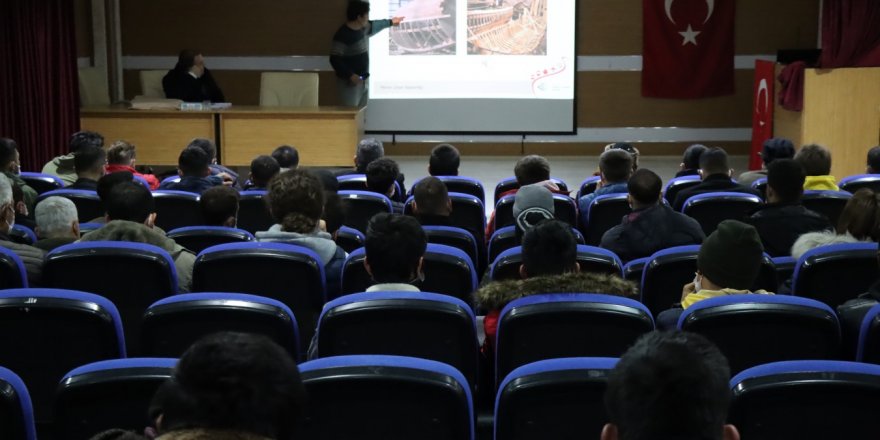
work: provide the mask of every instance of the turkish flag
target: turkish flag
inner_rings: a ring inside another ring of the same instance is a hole
[[[734,94],[734,36],[735,0],[643,0],[643,50],[642,95],[646,97],[685,99],[700,98]]]
[[[756,60],[755,66],[752,146],[749,161],[749,169],[754,170],[760,169],[763,162],[760,156],[765,141],[773,136],[773,125],[775,77],[775,69],[776,65],[773,61]]]

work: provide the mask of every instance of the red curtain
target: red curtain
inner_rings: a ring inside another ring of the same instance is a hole
[[[869,67],[880,66],[880,2],[873,0],[825,0],[823,9],[822,36],[822,51],[820,66],[824,68],[851,67]]]
[[[74,2],[70,0],[1,0],[0,5],[0,136],[15,139],[19,146],[23,169],[39,171],[45,163],[55,156],[66,153],[69,136],[79,129],[79,105],[74,14]]]

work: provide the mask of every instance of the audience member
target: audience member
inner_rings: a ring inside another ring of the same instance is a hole
[[[843,304],[837,307],[837,314],[840,322],[842,334],[842,341],[844,349],[843,355],[849,360],[857,353],[859,338],[863,321],[865,316],[872,307],[880,303],[880,280],[877,280],[868,288],[867,292],[863,293],[856,298],[847,301]],[[880,252],[878,252],[877,257],[880,263]]]
[[[419,291],[418,285],[424,280],[423,267],[423,258],[427,248],[427,235],[414,217],[384,213],[376,214],[369,222],[366,233],[365,250],[366,256],[364,265],[374,283],[366,292],[387,291]]]
[[[106,174],[98,180],[97,190],[96,191],[106,211],[106,208],[111,190],[117,185],[124,182],[133,182],[134,178],[132,173],[127,171],[121,171],[117,172]],[[89,223],[106,223],[106,217],[103,216],[89,221]]]
[[[514,168],[514,173],[518,187],[507,191],[499,195],[498,200],[506,196],[516,194],[520,187],[535,184],[540,184],[549,190],[554,193],[567,195],[567,193],[560,190],[558,186],[550,180],[550,165],[546,158],[536,155],[527,155],[518,160]],[[485,238],[488,242],[495,230],[495,212],[493,211],[487,223]]]
[[[521,187],[514,196],[514,204],[512,210],[516,235],[516,243],[521,244],[524,234],[545,220],[554,220],[555,206],[552,193],[545,187],[539,184],[532,184]]]
[[[270,213],[276,223],[267,231],[256,232],[257,241],[270,242],[280,242],[302,246],[313,250],[320,258],[323,264],[327,284],[328,296],[335,296],[339,290],[343,264],[347,255],[343,249],[337,246],[330,234],[320,229],[320,223],[325,201],[324,192],[320,180],[312,173],[303,169],[296,169],[280,174],[270,182],[266,198]]]
[[[116,172],[125,171],[129,172],[136,176],[143,178],[149,185],[151,190],[159,189],[160,181],[154,174],[142,174],[137,172],[135,168],[136,160],[136,146],[124,140],[120,140],[113,143],[107,151],[107,160],[106,173],[108,174]]]
[[[179,156],[178,167],[178,171],[181,177],[179,182],[168,181],[161,184],[160,189],[184,191],[200,194],[207,189],[222,184],[216,179],[210,179],[211,171],[209,167],[210,163],[210,157],[203,149],[191,146],[184,149]]]
[[[81,242],[98,241],[118,241],[144,243],[160,247],[170,255],[174,262],[176,269],[178,281],[178,288],[181,293],[189,292],[191,287],[193,266],[195,261],[195,255],[164,235],[160,230],[154,228],[156,213],[152,193],[140,183],[130,182],[121,182],[112,188],[106,201],[106,224],[100,228],[87,234],[82,237]]]
[[[338,194],[325,192],[325,198],[324,207],[321,219],[321,228],[326,232],[332,236],[335,242],[339,230],[342,226],[345,218],[345,209],[342,201]]]
[[[679,170],[674,177],[693,176],[699,176],[699,164],[700,156],[709,149],[701,144],[693,144],[688,147],[683,154],[682,161],[679,166]]]
[[[864,188],[857,191],[847,203],[839,218],[836,230],[806,233],[798,237],[791,249],[791,256],[797,260],[808,251],[817,247],[834,244],[847,243],[867,242],[880,240],[880,195],[868,188]]]
[[[193,344],[182,356],[173,371],[172,378],[164,383],[154,397],[149,411],[162,440],[293,440],[295,431],[304,411],[306,396],[295,361],[282,348],[265,336],[253,334],[228,332],[210,335]]]
[[[38,193],[21,178],[21,172],[20,157],[17,144],[14,140],[7,138],[0,138],[0,172],[10,180],[11,185],[19,187],[23,193],[23,200],[29,212],[33,211],[38,195]]]
[[[632,159],[632,172],[635,172],[639,167],[639,162],[640,154],[639,150],[629,143],[623,142],[615,142],[617,143],[612,143],[605,146],[604,151],[605,152],[612,150],[621,150],[629,153]]]
[[[430,176],[458,176],[460,163],[460,153],[452,144],[440,144],[432,149],[429,160],[428,172]]]
[[[24,200],[24,194],[21,188],[22,187],[12,184],[13,199],[15,212],[15,223],[29,228],[33,231],[36,227],[36,221],[31,217],[30,212]]]
[[[339,182],[335,174],[331,171],[327,169],[317,169],[312,171],[321,181],[325,193],[331,193],[336,194],[339,190]]]
[[[832,159],[830,150],[820,145],[814,144],[804,145],[793,158],[802,165],[806,174],[806,178],[804,186],[804,190],[831,190],[835,191],[839,190],[835,177],[831,175]]]
[[[209,157],[209,166],[212,178],[218,180],[219,183],[229,184],[235,186],[238,184],[238,174],[232,170],[217,163],[217,150],[213,141],[203,138],[196,138],[191,141],[188,147],[197,147],[203,150]]]
[[[740,435],[734,426],[726,423],[731,397],[729,385],[730,373],[728,361],[718,348],[702,335],[684,332],[662,332],[656,331],[644,335],[624,353],[610,374],[605,396],[605,406],[609,419],[601,434],[601,440],[640,440],[669,439],[738,440]]]
[[[11,230],[15,223],[15,212],[11,181],[4,175],[0,175],[0,247],[4,247],[19,256],[25,267],[27,275],[28,281],[30,287],[35,287],[40,285],[45,252],[38,248],[32,246],[16,243],[11,240],[9,235]]]
[[[669,247],[700,244],[706,236],[697,221],[673,210],[662,202],[662,181],[656,173],[644,168],[635,172],[627,183],[629,204],[634,211],[624,217],[621,224],[610,229],[603,235],[600,246],[615,253],[625,262],[649,256],[658,251]]]
[[[453,224],[451,218],[453,208],[451,200],[448,195],[448,191],[444,183],[436,177],[429,176],[420,180],[413,188],[413,214],[422,226],[451,226],[460,227]],[[475,242],[479,246],[483,245],[480,241],[483,231],[470,228],[465,228],[474,238]]]
[[[396,162],[389,158],[383,157],[372,162],[367,166],[366,173],[366,182],[367,190],[387,196],[392,202],[393,211],[398,214],[402,214],[404,209],[404,204],[399,201],[401,197],[397,192],[396,178],[399,174],[399,168]]]
[[[63,197],[53,196],[45,199],[38,203],[35,209],[36,227],[35,231],[39,239],[33,246],[48,252],[63,245],[70,244],[80,239],[80,234],[77,208],[72,201]]]
[[[266,190],[271,179],[281,172],[281,168],[276,160],[270,156],[260,155],[251,162],[249,178],[250,183],[243,189],[247,190]]]
[[[299,162],[299,154],[297,149],[288,145],[283,145],[278,147],[272,152],[271,157],[274,158],[281,168],[281,172],[285,172],[292,169],[297,169]]]
[[[237,224],[237,219],[240,197],[239,192],[232,188],[227,186],[217,186],[208,189],[203,192],[199,199],[200,210],[206,226],[215,226],[235,228]]]
[[[868,151],[867,157],[867,161],[866,174],[880,174],[880,146],[875,146]]]
[[[794,145],[790,140],[783,138],[772,138],[764,141],[760,155],[762,160],[762,169],[743,173],[739,176],[738,181],[741,185],[751,187],[754,182],[763,177],[767,177],[769,165],[775,160],[793,158],[795,154],[795,149]]]
[[[786,256],[791,255],[791,249],[798,237],[809,232],[832,230],[832,226],[828,218],[803,206],[801,202],[805,177],[804,171],[800,164],[792,159],[776,159],[767,167],[768,183],[766,193],[767,204],[755,211],[747,221],[757,229],[765,250],[771,257]]]
[[[599,159],[600,181],[596,190],[592,193],[582,196],[578,201],[579,212],[586,213],[592,201],[598,196],[612,194],[621,194],[627,192],[627,181],[633,172],[632,155],[621,149],[610,149],[602,153]]]
[[[204,57],[200,50],[185,49],[180,52],[178,60],[174,68],[170,70],[162,79],[163,90],[167,99],[177,99],[187,102],[194,102],[201,103],[206,101],[215,102],[225,102],[225,97],[204,62]]]
[[[55,157],[49,162],[45,164],[42,170],[42,174],[48,174],[57,176],[67,185],[73,184],[77,179],[74,163],[74,156],[76,152],[85,147],[104,148],[104,138],[101,134],[90,131],[80,131],[72,135],[69,142],[69,153],[65,155]]]
[[[97,182],[104,174],[107,158],[105,150],[101,148],[88,147],[79,150],[75,155],[74,160],[75,168],[78,179],[66,188],[71,189],[97,191]]]
[[[354,157],[354,168],[337,172],[335,176],[340,176],[354,174],[366,174],[368,165],[378,159],[384,157],[384,146],[382,142],[374,138],[365,138],[359,142],[356,148],[356,153]],[[406,189],[404,184],[405,176],[400,172],[396,178],[401,190],[402,194],[406,195]],[[402,202],[405,200],[397,200]]]
[[[757,190],[738,184],[731,178],[732,170],[729,166],[728,161],[728,155],[724,149],[715,147],[708,150],[701,155],[700,160],[700,173],[702,180],[700,184],[681,190],[677,195],[673,204],[673,209],[680,213],[687,199],[696,195],[713,192],[736,192],[762,196]]]

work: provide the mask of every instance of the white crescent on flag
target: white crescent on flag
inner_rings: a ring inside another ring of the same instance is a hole
[[[665,11],[668,18],[673,24],[677,24],[672,16],[671,9],[673,4],[675,0],[665,0]],[[714,12],[715,0],[706,0],[708,8],[708,12],[706,17],[703,23],[704,25],[710,19]]]
[[[766,79],[762,79],[759,83],[756,100],[756,113],[762,114],[766,112],[769,108],[769,90],[768,83]],[[763,120],[759,122],[762,127],[766,124]],[[763,109],[761,106],[761,100],[763,100]]]

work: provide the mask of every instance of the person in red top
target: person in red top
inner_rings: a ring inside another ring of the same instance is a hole
[[[160,182],[156,176],[151,174],[139,174],[134,168],[136,160],[136,146],[124,140],[120,140],[113,143],[110,147],[107,153],[107,159],[106,174],[122,171],[126,171],[130,172],[135,176],[141,177],[147,181],[151,190],[155,190],[159,188]]]
[[[496,203],[503,197],[516,194],[520,187],[533,184],[540,184],[554,193],[567,195],[566,191],[561,191],[559,187],[550,180],[550,165],[546,158],[538,155],[531,155],[520,158],[517,162],[514,169],[514,174],[518,183],[518,187],[500,194]],[[492,235],[495,231],[495,212],[493,211],[487,223],[485,238],[488,244]]]

